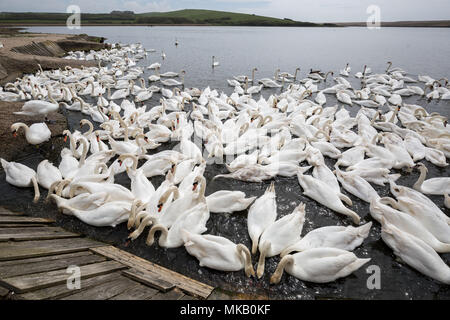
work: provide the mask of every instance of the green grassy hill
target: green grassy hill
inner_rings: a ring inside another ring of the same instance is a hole
[[[171,24],[200,24],[238,26],[317,26],[317,24],[312,23],[295,21],[288,19],[282,19],[260,16],[256,15],[208,10],[198,10],[187,9],[171,12],[157,12],[140,14],[136,15],[138,23]]]
[[[90,25],[94,24],[118,24],[131,25],[135,24],[154,25],[205,25],[228,26],[331,26],[327,24],[324,25],[306,22],[301,22],[288,19],[280,19],[249,14],[207,10],[193,10],[188,9],[170,12],[157,12],[137,14],[126,12],[118,12],[99,14],[81,14],[81,23]],[[64,13],[41,13],[25,12],[21,13],[7,12],[0,12],[0,24],[6,25],[11,24],[51,24],[60,25],[65,23],[70,14]]]

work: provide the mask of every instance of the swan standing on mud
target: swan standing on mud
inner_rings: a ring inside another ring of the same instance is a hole
[[[34,145],[38,145],[45,142],[49,140],[51,136],[51,132],[48,127],[45,123],[35,123],[28,127],[25,123],[14,123],[11,127],[11,131],[13,131],[14,138],[21,127],[25,130],[25,136],[28,143]]]

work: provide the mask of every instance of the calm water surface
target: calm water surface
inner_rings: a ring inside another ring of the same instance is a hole
[[[450,29],[388,28],[373,31],[363,28],[284,28],[210,27],[84,27],[80,30],[70,30],[60,27],[32,27],[27,31],[36,32],[67,33],[82,33],[106,37],[109,43],[128,43],[141,42],[147,50],[153,48],[158,52],[149,54],[148,58],[139,61],[139,66],[147,66],[154,62],[162,62],[161,72],[187,70],[186,86],[202,88],[209,86],[230,94],[232,90],[225,81],[235,75],[249,74],[254,66],[260,69],[255,78],[272,77],[277,68],[293,73],[297,67],[303,68],[299,78],[305,77],[310,68],[339,72],[348,61],[352,68],[352,74],[362,70],[365,63],[375,72],[384,72],[388,60],[415,76],[425,74],[437,79],[450,76],[450,67],[448,60],[450,53]],[[58,214],[54,204],[32,205],[32,189],[18,189],[7,184],[1,172],[0,179],[1,204],[12,207],[19,207],[31,214],[56,218],[57,223],[69,229],[112,244],[189,276],[229,291],[262,295],[270,298],[287,299],[323,299],[327,298],[374,299],[450,299],[450,288],[435,281],[398,262],[391,251],[380,238],[380,228],[378,223],[374,222],[370,235],[354,252],[359,257],[372,259],[370,263],[350,276],[332,283],[320,285],[303,282],[291,276],[284,275],[279,285],[269,286],[269,279],[279,261],[279,257],[267,259],[264,277],[259,280],[246,278],[243,272],[226,273],[199,267],[196,259],[192,257],[182,248],[166,250],[155,245],[151,247],[145,245],[145,233],[133,243],[125,241],[129,233],[124,224],[114,228],[96,228],[85,225],[76,219]],[[331,225],[350,225],[350,221],[304,196],[296,178],[286,178],[276,177],[278,217],[289,214],[301,201],[306,203],[306,220],[302,235],[316,228]],[[247,211],[230,215],[212,214],[207,226],[209,233],[226,237],[236,242],[250,246],[246,223]],[[215,175],[227,171],[222,165],[207,166],[205,174],[208,182],[207,195],[221,189],[245,191],[248,196],[261,196],[270,183],[254,184],[222,179],[210,181]],[[38,151],[30,147],[16,156],[18,161],[35,168],[42,159],[47,158],[59,165],[59,156],[48,146]],[[428,102],[415,97],[404,99],[409,103],[422,104],[427,110],[449,116],[450,104],[446,102]],[[367,280],[370,275],[365,271],[368,265],[378,265],[381,270],[381,290],[371,290],[367,289]],[[369,212],[369,205],[343,191],[354,201],[353,208],[362,218],[362,223],[372,221]],[[397,183],[411,187],[418,177],[418,172],[401,172],[402,176]],[[431,176],[449,176],[450,169],[441,169],[425,161]],[[78,128],[78,122],[82,117],[80,113],[67,112],[71,131]],[[432,196],[433,201],[449,215],[443,204],[443,197]],[[129,179],[123,174],[116,177],[117,182],[129,187]],[[390,196],[388,187],[375,187],[381,196]],[[212,70],[211,65],[213,54],[220,62],[220,66]],[[331,95],[327,95],[327,107],[338,103]],[[161,96],[155,94],[148,106],[156,105]],[[351,81],[355,88],[360,89],[360,81],[352,76]],[[266,90],[262,94],[266,98],[277,90]],[[160,184],[163,178],[151,178],[154,185]],[[450,255],[445,253],[442,258],[449,264]],[[167,54],[166,60],[161,60],[161,50]],[[335,162],[327,158],[327,165],[332,166]],[[180,42],[179,47],[174,46],[175,38]],[[146,70],[145,79],[152,73]],[[327,86],[333,85],[332,81],[328,79]],[[252,258],[256,266],[257,255]],[[351,110],[354,115],[359,108]],[[172,144],[163,149],[176,145]]]

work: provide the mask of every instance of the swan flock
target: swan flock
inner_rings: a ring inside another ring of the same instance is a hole
[[[0,101],[25,101],[20,116],[39,115],[46,116],[63,108],[83,113],[86,117],[80,123],[80,130],[64,131],[66,146],[61,152],[58,166],[44,159],[35,170],[22,164],[1,159],[7,182],[16,187],[34,187],[34,202],[40,201],[40,188],[49,190],[45,201],[52,200],[63,214],[73,216],[94,227],[115,226],[126,222],[132,241],[146,233],[146,244],[170,248],[184,247],[204,267],[231,272],[243,270],[248,277],[263,277],[266,257],[280,256],[279,264],[269,281],[274,284],[281,282],[284,271],[302,281],[325,283],[348,276],[370,261],[370,257],[357,257],[352,251],[363,244],[374,224],[381,225],[381,238],[402,262],[441,283],[450,284],[450,269],[438,254],[450,252],[450,218],[427,195],[439,195],[449,207],[450,177],[426,178],[428,166],[445,167],[450,156],[450,128],[445,117],[422,106],[404,102],[402,98],[415,95],[425,103],[432,100],[449,100],[450,92],[447,78],[435,80],[428,76],[409,77],[405,71],[389,64],[385,72],[376,74],[366,66],[354,76],[361,81],[361,88],[354,88],[346,78],[352,77],[349,64],[334,78],[334,73],[311,69],[304,79],[297,79],[301,69],[297,68],[294,74],[277,70],[273,78],[255,79],[256,67],[250,76],[234,76],[228,83],[235,90],[229,95],[210,88],[184,88],[185,71],[160,73],[161,63],[155,62],[146,68],[157,72],[148,78],[148,88],[138,60],[145,61],[155,49],[147,50],[140,44],[118,45],[96,52],[70,52],[66,59],[98,60],[99,66],[40,71],[7,84],[0,91]],[[246,211],[249,246],[207,232],[206,224],[211,214],[230,214]],[[204,175],[207,165],[223,164],[229,173],[214,176],[213,180],[232,179],[251,184],[273,180],[261,196],[251,198],[241,191],[221,190],[206,196],[207,181]],[[279,175],[297,181],[302,191],[292,212],[283,216],[278,213],[276,184],[273,179]],[[316,215],[300,200],[306,196],[335,213],[347,226],[322,226],[302,235],[304,222]],[[44,122],[29,127],[22,123],[11,124],[13,134],[23,127],[29,144],[46,143],[51,135]],[[420,178],[412,188],[396,183],[402,174],[408,174],[413,170],[420,170]],[[370,204],[370,215],[361,216],[352,208],[355,198]],[[129,189],[115,182],[115,176],[125,172],[131,183]],[[373,186],[389,186],[392,197],[380,196]],[[156,92],[162,95],[157,105],[146,104]],[[326,107],[329,96],[335,96],[338,104]],[[152,177],[165,176],[161,185],[155,185]],[[266,99],[260,93],[267,88],[273,93]],[[175,148],[166,148],[169,142],[176,142]],[[213,56],[213,67],[219,65]]]

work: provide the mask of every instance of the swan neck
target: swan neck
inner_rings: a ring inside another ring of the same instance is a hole
[[[275,271],[270,280],[270,281],[272,284],[276,284],[280,282],[281,278],[285,268],[288,263],[293,263],[293,259],[294,260],[292,255],[287,255],[282,258]]]
[[[257,270],[257,274],[258,278],[261,278],[264,272],[265,266],[265,259],[267,255],[270,248],[270,243],[266,241],[265,241],[260,251],[260,253]]]
[[[241,244],[240,244],[238,245],[237,246],[237,251],[240,257],[242,257],[242,253],[244,256],[244,267],[246,276],[249,277],[252,275],[254,276],[255,274],[254,269],[253,271],[252,261],[249,249],[245,246]]]
[[[154,225],[156,226],[152,227],[150,231],[146,242],[148,246],[149,245],[152,245],[154,242],[154,236],[157,231],[161,231],[161,236],[160,234],[159,242],[160,246],[164,246],[166,244],[167,240],[168,231],[167,228],[162,225]]]
[[[31,179],[34,189],[35,196],[34,197],[33,202],[36,203],[38,202],[40,197],[40,193],[38,183],[35,175]]]
[[[413,187],[417,190],[417,189],[420,190],[422,185],[426,178],[426,170],[425,168],[421,166],[420,169],[420,175],[417,181],[414,185]]]

